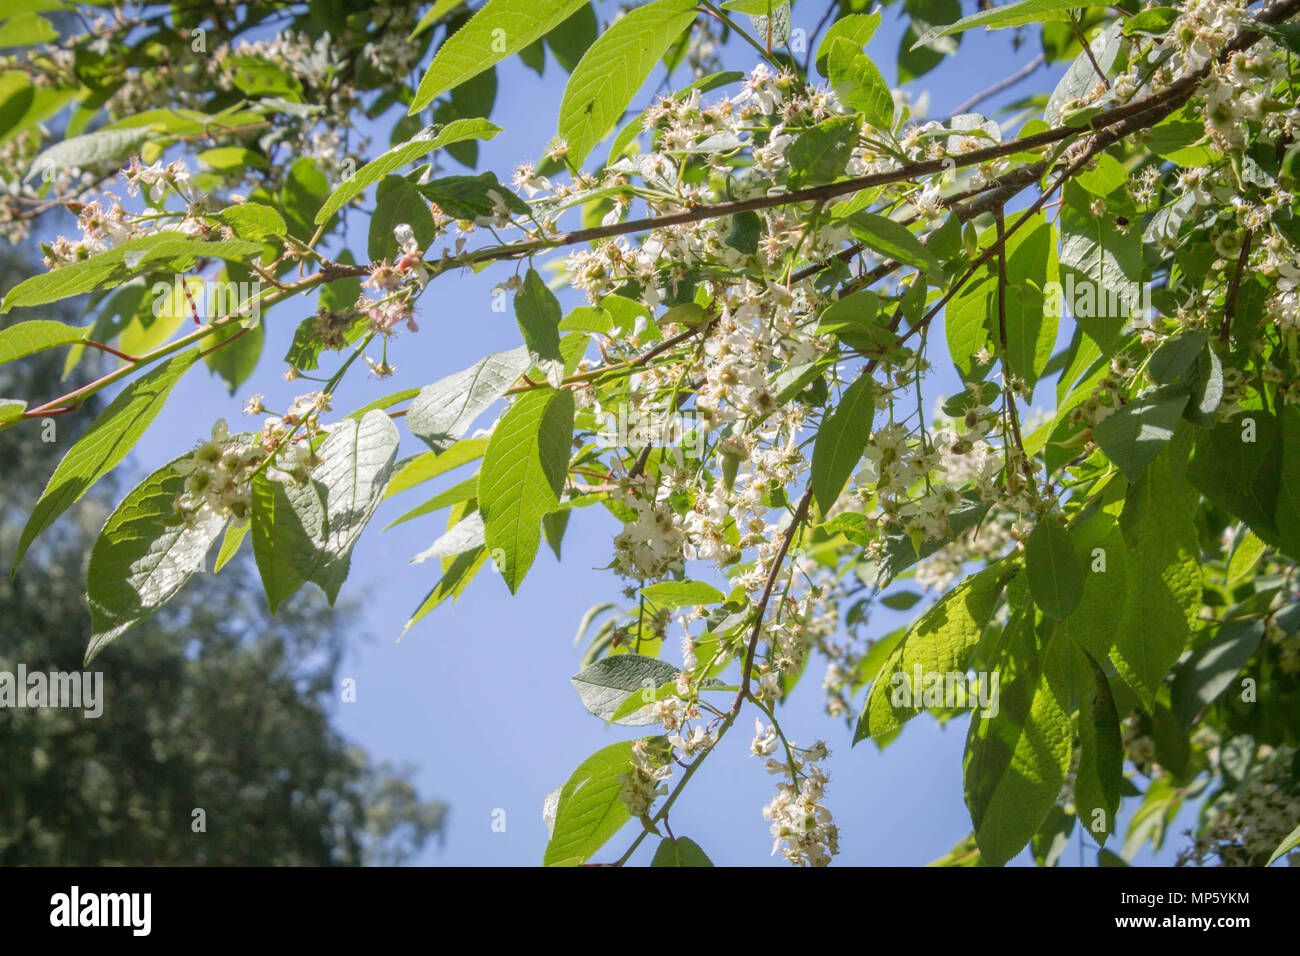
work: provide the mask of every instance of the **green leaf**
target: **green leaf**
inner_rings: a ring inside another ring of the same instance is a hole
[[[1300,54],[1300,24],[1296,23],[1269,24],[1253,20],[1245,29],[1265,35],[1293,53]]]
[[[477,476],[475,475],[436,495],[432,498],[398,517],[385,526],[385,531],[395,526],[424,515],[432,513],[455,504],[475,498],[477,493]]]
[[[632,742],[623,741],[603,748],[589,757],[577,768],[561,790],[557,807],[553,832],[544,854],[544,866],[575,866],[587,862],[630,818],[626,806],[620,798],[623,775],[632,769]]]
[[[1058,804],[1053,806],[1038,831],[1032,839],[1032,850],[1035,860],[1039,866],[1052,867],[1057,865],[1061,856],[1069,845],[1069,838],[1076,822],[1076,814],[1068,813]]]
[[[725,599],[725,595],[715,587],[703,582],[688,581],[664,581],[642,588],[641,594],[658,609],[672,609],[722,603]]]
[[[1278,492],[1275,513],[1275,525],[1278,531],[1280,548],[1291,558],[1300,558],[1300,406],[1285,404],[1279,412],[1282,447]]]
[[[852,42],[855,51],[861,51],[870,42],[882,20],[880,10],[874,10],[868,14],[853,14],[842,16],[832,24],[824,36],[818,48],[816,59],[816,69],[824,77],[828,77],[827,62],[832,45],[836,39],[845,39]]]
[[[36,320],[14,324],[0,331],[0,365],[37,353],[46,349],[85,341],[90,329],[48,320]]]
[[[468,369],[447,377],[421,389],[413,402],[406,418],[411,432],[431,446],[435,452],[444,452],[459,440],[478,417],[504,395],[506,390],[533,365],[528,350],[525,346],[509,351],[490,355]]]
[[[1271,865],[1283,857],[1287,855],[1300,844],[1300,825],[1297,826],[1278,846],[1271,855],[1266,865]]]
[[[994,307],[992,297],[995,293],[993,284],[987,277],[981,281],[973,281],[946,305],[944,317],[945,335],[950,355],[957,370],[965,382],[982,380],[994,363],[990,362],[982,366],[976,363],[975,354],[983,349],[992,352],[993,340],[990,330],[990,320]]]
[[[940,37],[926,43],[922,39],[923,34],[935,27],[954,23],[961,18],[962,6],[959,0],[905,0],[904,9],[912,18],[900,40],[897,57],[897,74],[899,83],[904,84],[925,75],[955,53],[962,36]]]
[[[555,555],[557,560],[561,560],[561,545],[571,512],[568,508],[546,514],[543,518],[542,525],[545,539]]]
[[[487,445],[486,438],[462,439],[455,443],[443,453],[425,452],[399,462],[383,495],[386,499],[464,464],[482,457]]]
[[[869,374],[863,374],[846,389],[840,402],[826,417],[817,432],[812,461],[810,483],[814,497],[823,512],[827,512],[838,498],[861,457],[870,434],[874,413],[874,378]]]
[[[1215,351],[1207,346],[1197,357],[1192,369],[1188,374],[1187,383],[1191,393],[1191,398],[1183,413],[1185,419],[1203,428],[1213,427],[1217,420],[1217,413],[1222,402],[1224,391],[1224,383],[1222,363]]]
[[[356,195],[391,173],[436,149],[464,140],[493,138],[501,129],[483,118],[456,119],[442,127],[428,126],[410,140],[389,150],[363,167],[333,191],[314,217],[314,223],[319,226],[324,223]],[[488,7],[498,4],[502,0],[493,0]]]
[[[1115,516],[1106,511],[1098,511],[1072,529],[1071,533],[1085,569],[1083,594],[1075,611],[1062,622],[1062,631],[1096,660],[1107,660],[1115,640],[1116,631],[1122,619],[1128,592],[1129,557],[1127,547]]]
[[[992,866],[1004,865],[1025,847],[1057,801],[1070,763],[1073,736],[1069,714],[1071,691],[1068,675],[1068,646],[1062,641],[1038,638],[1033,611],[1022,611],[1008,626],[998,664],[1000,678],[996,715],[973,710],[964,763],[965,794],[982,860]]]
[[[1057,335],[1058,317],[1044,308],[1045,296],[1043,290],[1032,281],[1028,280],[1021,283],[1009,283],[1006,288],[1007,297],[1006,308],[1007,346],[1003,356],[1010,373],[1024,379],[1031,387],[1037,382],[1050,357]]]
[[[162,232],[129,240],[110,250],[91,257],[30,278],[11,289],[0,308],[0,314],[17,307],[41,305],[112,285],[120,285],[131,277],[164,263],[193,262],[201,258],[218,258],[242,263],[262,251],[261,244],[242,240],[205,241],[189,238],[174,232]]]
[[[367,249],[370,261],[386,260],[392,264],[402,254],[394,231],[398,225],[405,224],[410,226],[418,248],[427,251],[439,232],[422,192],[400,176],[391,176],[382,181],[376,192],[376,204],[369,223]]]
[[[1070,532],[1053,517],[1044,516],[1037,524],[1025,544],[1026,571],[1031,594],[1037,606],[1049,617],[1060,621],[1070,615],[1079,604],[1082,597],[1085,583],[1085,571],[1074,546]]]
[[[439,581],[412,615],[403,629],[403,636],[416,623],[448,598],[457,599],[488,559],[487,553],[484,547],[480,546],[459,554],[452,560]]]
[[[328,436],[317,452],[321,462],[306,481],[280,480],[264,471],[254,480],[252,527],[254,554],[272,612],[308,580],[320,586],[332,606],[348,573],[352,548],[378,505],[392,469],[400,436],[391,419],[381,411],[371,411],[359,420],[348,418],[330,425]]]
[[[1194,369],[1198,356],[1206,348],[1207,334],[1204,329],[1184,332],[1171,337],[1161,344],[1152,355],[1147,367],[1147,372],[1152,381],[1160,385],[1173,384],[1184,379]]]
[[[1072,9],[1079,7],[1079,0],[1021,0],[1015,3],[1000,5],[965,17],[952,24],[930,29],[917,40],[912,49],[929,44],[940,37],[959,33],[983,25],[989,30],[994,30],[1025,25],[1069,20]]]
[[[515,593],[535,557],[540,541],[540,523],[543,516],[556,508],[564,483],[569,457],[575,410],[572,390],[541,388],[522,393],[502,416],[490,437],[479,478],[478,502],[484,516],[486,545],[511,592]]]
[[[512,213],[527,214],[531,208],[511,190],[502,185],[492,170],[475,175],[461,175],[441,177],[419,185],[419,191],[445,214],[459,220],[473,220],[481,216],[494,218],[500,201]]]
[[[59,33],[48,19],[28,10],[10,17],[0,24],[0,49],[49,43],[58,40]]]
[[[1249,409],[1222,420],[1211,430],[1198,432],[1187,474],[1189,482],[1209,500],[1249,525],[1256,535],[1270,543],[1279,543],[1274,515],[1282,516],[1278,507],[1281,473],[1277,464],[1282,457],[1280,430],[1273,415],[1260,409]]]
[[[92,168],[101,163],[123,159],[154,135],[150,126],[132,128],[105,130],[69,138],[50,147],[36,157],[23,181],[27,181],[38,175],[46,173],[53,175],[72,168]]]
[[[1101,153],[1096,159],[1096,167],[1085,170],[1073,177],[1073,181],[1094,196],[1105,197],[1126,184],[1128,180],[1128,174],[1118,160],[1108,153]]]
[[[942,273],[942,265],[934,254],[912,233],[904,226],[885,217],[859,210],[849,218],[849,224],[855,236],[871,248],[906,265],[938,275]]]
[[[5,141],[18,132],[16,128],[28,113],[35,98],[35,88],[29,77],[16,69],[0,74],[0,142]]]
[[[311,156],[299,156],[290,165],[279,192],[280,205],[284,212],[291,235],[305,242],[315,233],[313,221],[314,212],[320,209],[330,195],[331,183],[320,164]]]
[[[1167,671],[1183,652],[1200,609],[1201,583],[1200,553],[1193,524],[1198,496],[1176,477],[1163,459],[1156,460],[1129,491],[1119,525],[1128,549],[1128,592],[1123,616],[1117,629],[1110,657],[1123,679],[1136,692],[1149,712]]]
[[[323,554],[317,570],[308,578],[320,585],[332,605],[348,572],[351,551],[381,500],[392,470],[400,437],[392,419],[381,411],[373,410],[358,419],[345,419],[329,426],[328,436],[317,452],[323,463],[312,472],[312,480],[326,489],[327,534]]]
[[[799,188],[824,184],[838,179],[844,171],[858,138],[858,120],[851,116],[831,118],[801,132],[787,148],[786,158],[791,168],[792,187]]]
[[[127,385],[100,414],[68,452],[56,468],[22,531],[13,568],[15,572],[32,541],[93,485],[120,462],[140,438],[164,405],[174,385],[198,358],[198,350],[191,350],[173,357]]]
[[[1079,722],[1079,762],[1074,791],[1076,811],[1083,825],[1097,842],[1102,845],[1114,830],[1121,797],[1124,753],[1117,711],[1106,675],[1089,654],[1076,647],[1074,651],[1076,684],[1080,689]]]
[[[979,641],[1005,584],[1016,573],[1013,566],[999,563],[970,576],[955,587],[916,621],[876,674],[856,728],[854,743],[895,731],[923,709],[914,699],[913,686],[917,669],[923,674],[965,673],[969,657]],[[894,694],[905,685],[908,691],[906,696]]]
[[[213,215],[215,219],[231,227],[238,238],[258,242],[286,236],[288,227],[283,217],[276,209],[264,204],[252,202],[247,202],[242,204],[228,207]]]
[[[485,118],[490,116],[496,102],[498,86],[497,69],[492,67],[452,90],[448,98],[437,103],[433,111],[434,123],[445,123],[459,119]],[[471,169],[478,165],[479,143],[472,139],[447,144],[446,152],[460,163]],[[408,116],[401,121],[406,124],[414,124],[416,118]],[[394,136],[394,142],[406,136],[404,129],[401,136]]]
[[[675,839],[665,838],[661,840],[650,867],[710,867],[714,865],[701,848],[689,838],[680,837]]]
[[[87,575],[87,594],[92,623],[92,636],[85,655],[85,664],[128,629],[153,614],[175,595],[194,574],[201,570],[207,552],[227,522],[225,517],[212,513],[191,525],[179,521],[174,511],[174,498],[184,490],[185,478],[173,469],[174,461],[156,471],[133,489],[107,519],[92,549]]]
[[[871,352],[881,350],[894,343],[896,337],[878,317],[879,296],[875,291],[863,289],[833,300],[819,316],[817,333],[833,335],[842,342],[862,352]],[[813,365],[809,378],[821,370]]]
[[[449,13],[455,10],[463,4],[466,0],[435,0],[432,6],[425,13],[412,31],[409,37],[414,38],[434,24],[438,22]]]
[[[1267,548],[1266,544],[1246,528],[1240,528],[1235,535],[1231,553],[1226,567],[1225,576],[1227,583],[1231,585],[1238,582],[1252,571]]]
[[[1049,98],[1044,111],[1044,121],[1054,126],[1062,121],[1062,109],[1068,102],[1085,96],[1098,82],[1097,69],[1108,75],[1114,66],[1120,50],[1121,32],[1124,22],[1123,18],[1116,18],[1102,31],[1098,32],[1090,43],[1091,57],[1086,51],[1079,54],[1071,64]]]
[[[922,600],[922,596],[915,592],[904,591],[898,592],[881,599],[881,603],[888,608],[901,611],[910,609]]]
[[[1189,728],[1198,714],[1207,706],[1215,701],[1233,682],[1252,657],[1262,641],[1265,631],[1265,622],[1240,620],[1225,623],[1213,640],[1198,647],[1177,667],[1171,691],[1171,709],[1183,728]]]
[[[535,269],[529,268],[522,285],[514,297],[514,308],[517,322],[533,361],[538,363],[547,361],[564,363],[561,355],[558,329],[562,315],[562,309],[558,300]]]
[[[372,410],[386,410],[396,404],[413,399],[417,396],[420,390],[416,388],[409,388],[381,397],[370,402],[349,414],[347,418],[359,419]]]
[[[870,125],[880,130],[889,131],[893,129],[895,105],[889,86],[872,61],[852,39],[836,38],[830,43],[828,61],[828,74],[836,94],[845,105],[860,112]]]
[[[575,13],[588,0],[489,0],[465,25],[448,37],[438,50],[422,79],[409,108],[409,114],[414,115],[427,106],[440,94],[457,86],[539,39]]]
[[[307,581],[318,566],[327,531],[324,489],[314,481],[299,485],[273,479],[264,471],[254,476],[251,489],[253,508],[251,527],[254,555],[272,614]]]
[[[690,26],[698,13],[694,0],[655,0],[629,12],[595,40],[575,68],[566,86],[559,113],[558,135],[567,141],[569,162],[578,167],[599,141],[609,132],[675,39]]]
[[[1206,140],[1204,124],[1197,113],[1185,106],[1149,129],[1149,139],[1146,145],[1154,154],[1184,168],[1210,164],[1214,159],[1215,153]],[[1195,209],[1195,204],[1189,202],[1191,197],[1181,197],[1169,210],[1165,215],[1182,218]],[[1178,224],[1176,220],[1171,223],[1175,231]]]
[[[1151,7],[1141,11],[1124,22],[1123,32],[1127,37],[1137,33],[1144,33],[1152,35],[1161,35],[1167,32],[1169,28],[1179,16],[1179,11],[1170,7]]]
[[[28,406],[28,402],[24,400],[6,399],[0,397],[0,430],[11,426],[21,419]]]
[[[584,4],[579,9],[546,35],[545,41],[559,63],[566,72],[572,73],[585,53],[596,39],[599,33],[599,26],[594,9],[590,4]]]
[[[653,716],[638,709],[628,716],[618,717],[616,712],[627,699],[646,690],[646,704],[654,702],[653,692],[663,685],[676,680],[678,669],[663,661],[636,653],[612,655],[598,660],[573,677],[571,681],[583,705],[589,712],[605,721],[627,726],[640,726],[657,723]]]
[[[1180,386],[1163,386],[1136,397],[1127,405],[1110,415],[1093,428],[1093,437],[1099,447],[1130,481],[1136,481],[1172,438],[1188,400],[1188,393]]]
[[[1085,332],[1107,351],[1116,334],[1140,305],[1140,282],[1143,271],[1141,237],[1137,230],[1122,231],[1115,221],[1115,215],[1095,216],[1090,207],[1094,197],[1081,187],[1068,184],[1060,219],[1061,236],[1060,263],[1062,271],[1073,284],[1073,309]]]
[[[485,542],[485,529],[483,515],[477,510],[457,520],[457,510],[453,508],[450,518],[451,522],[447,531],[436,540],[428,549],[411,559],[412,564],[421,563],[431,558],[448,559],[482,547]]]
[[[236,524],[232,523],[227,526],[220,550],[213,566],[213,573],[219,572],[237,554],[251,527],[251,523],[247,522],[243,524]]]

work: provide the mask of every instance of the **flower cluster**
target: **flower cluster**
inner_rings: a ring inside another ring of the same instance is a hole
[[[767,758],[766,767],[773,775],[788,775],[788,779],[779,784],[776,795],[762,810],[763,818],[770,821],[770,831],[774,840],[772,854],[779,850],[791,864],[802,866],[826,866],[838,852],[838,830],[824,801],[824,790],[829,778],[818,762],[826,759],[828,751],[821,741],[808,748],[800,749],[791,741],[785,743],[786,761],[771,756],[781,746],[775,728],[769,725],[765,731],[760,720],[755,722],[756,735],[751,745],[751,753]]]
[[[332,395],[321,390],[297,396],[288,411],[281,415],[273,415],[265,419],[258,437],[259,444],[268,454],[279,449],[276,465],[278,469],[299,477],[303,476],[302,468],[315,465],[307,444],[295,445],[287,440],[300,430],[308,437],[314,437],[322,431],[320,413],[331,409]],[[265,410],[262,403],[262,396],[258,395],[249,400],[245,407],[246,414],[257,414]]]
[[[250,484],[253,473],[264,463],[267,451],[246,436],[230,436],[226,420],[222,419],[214,424],[210,438],[198,445],[190,455],[175,462],[172,467],[179,474],[185,477],[184,489],[175,499],[174,508],[187,525],[195,525],[216,517],[233,519],[236,524],[245,524],[249,520],[252,506]]]
[[[142,195],[153,208],[153,213],[136,214],[129,211],[115,194],[105,191],[100,198],[85,197],[85,201],[70,201],[64,205],[76,215],[80,236],[72,240],[61,235],[45,247],[44,265],[51,270],[104,252],[127,241],[158,233],[174,232],[199,238],[228,237],[232,235],[228,227],[215,225],[206,217],[211,203],[208,195],[194,184],[188,168],[183,160],[143,165],[136,155],[121,173],[126,184],[126,194],[131,197]],[[178,198],[186,205],[183,211],[166,210],[165,202],[170,194]]]
[[[394,234],[400,254],[394,264],[382,259],[372,265],[362,286],[381,294],[381,299],[373,300],[363,295],[356,303],[356,311],[367,316],[370,330],[386,336],[393,334],[399,324],[404,323],[410,332],[419,332],[414,316],[414,295],[425,288],[431,276],[412,228],[405,222],[394,227]]]
[[[1277,748],[1261,747],[1245,779],[1237,788],[1223,792],[1219,797],[1206,805],[1205,821],[1192,847],[1180,854],[1179,865],[1194,861],[1198,866],[1214,859],[1221,866],[1262,866],[1300,823],[1300,791],[1291,774],[1296,748],[1284,746]],[[1300,860],[1300,849],[1289,854],[1293,865]]]
[[[632,758],[629,769],[621,776],[622,784],[619,796],[633,818],[640,818],[646,814],[657,797],[668,794],[666,781],[672,777],[672,766],[667,763],[661,748],[655,746],[651,739],[642,738],[632,743]]]

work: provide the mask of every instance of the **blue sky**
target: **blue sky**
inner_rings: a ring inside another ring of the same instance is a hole
[[[572,645],[577,622],[588,606],[620,597],[621,582],[607,570],[616,521],[600,507],[575,511],[565,539],[563,565],[546,548],[514,598],[490,568],[479,575],[455,606],[442,605],[397,643],[405,621],[436,580],[437,564],[406,564],[444,529],[445,513],[417,519],[381,534],[379,528],[429,495],[468,476],[462,470],[386,502],[356,549],[343,599],[361,602],[360,626],[340,675],[357,680],[357,701],[336,706],[336,726],[379,758],[415,764],[420,791],[450,803],[450,825],[443,848],[430,848],[417,862],[435,865],[538,865],[548,836],[540,814],[543,798],[590,753],[635,731],[605,726],[582,708],[567,679],[578,669],[579,652]],[[966,719],[945,728],[920,717],[883,753],[867,743],[851,750],[851,728],[824,715],[819,687],[822,663],[814,659],[804,684],[781,712],[782,726],[800,744],[824,738],[831,749],[829,803],[841,831],[841,864],[923,864],[944,854],[970,830],[960,779]],[[388,349],[398,375],[382,383],[353,372],[335,399],[338,415],[400,388],[424,385],[520,342],[512,314],[492,312],[490,288],[508,272],[445,275],[421,301],[420,334],[403,334]],[[692,781],[670,816],[675,834],[694,838],[719,865],[780,865],[760,812],[776,783],[747,751],[751,718],[746,717]],[[213,420],[226,416],[237,431],[244,397],[264,391],[268,407],[282,409],[312,382],[284,383],[279,364],[298,321],[315,309],[310,298],[268,312],[266,357],[256,376],[230,398],[218,379],[197,372],[187,377],[131,457],[137,469],[152,469],[207,435]],[[492,119],[506,131],[480,148],[479,169],[494,169],[504,181],[518,162],[534,159],[555,128],[565,73],[551,60],[541,81],[514,58],[499,67],[499,93]],[[1010,32],[966,34],[960,55],[913,85],[932,92],[930,116],[942,117],[955,105],[1031,60],[1039,52],[1035,28],[1013,53]],[[904,25],[894,6],[867,51],[892,81],[896,53]],[[1049,89],[1060,69],[1043,71],[980,109]],[[810,32],[823,8],[807,3],[796,6],[792,25]],[[364,252],[366,217],[354,211],[348,223],[351,248]],[[636,834],[629,825],[596,859],[617,859]],[[755,63],[749,49],[734,43],[726,67],[749,70]],[[885,634],[909,617],[881,609],[872,633]],[[952,370],[942,369],[928,385],[927,395],[955,389]],[[424,449],[403,428],[402,457]],[[389,142],[386,125],[370,131],[377,152]],[[631,862],[648,863],[655,841],[648,839]],[[505,832],[492,830],[496,810],[506,811]],[[635,104],[639,108],[660,80],[657,74]],[[566,308],[580,303],[569,289],[560,294]],[[1062,862],[1078,861],[1077,836]],[[1170,832],[1189,826],[1186,813]]]

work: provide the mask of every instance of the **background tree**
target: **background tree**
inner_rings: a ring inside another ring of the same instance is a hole
[[[226,570],[216,591],[190,590],[138,631],[139,641],[103,668],[102,716],[90,720],[78,709],[0,709],[0,865],[196,864],[301,865],[396,864],[415,857],[445,826],[446,806],[420,798],[405,772],[377,763],[330,727],[330,709],[339,696],[346,636],[358,633],[352,608],[328,609],[317,594],[303,593],[269,616],[250,560],[238,557]],[[109,481],[82,500],[59,530],[36,547],[15,577],[0,576],[0,671],[79,671],[91,626],[81,577],[86,554],[119,491]],[[54,464],[90,418],[60,419],[57,442],[43,442],[37,433],[0,433],[0,553],[12,554],[24,520]],[[47,353],[30,364],[0,366],[0,393],[37,392],[60,379],[63,360]],[[20,267],[12,252],[5,252],[0,272],[11,277]],[[203,810],[204,831],[195,833],[195,809]]]

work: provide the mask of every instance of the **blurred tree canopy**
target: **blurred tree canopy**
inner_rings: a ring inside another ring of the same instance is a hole
[[[215,589],[191,589],[92,667],[103,674],[103,712],[89,719],[79,709],[0,709],[0,865],[220,864],[225,865],[340,865],[401,863],[418,853],[445,826],[446,806],[420,798],[405,771],[377,764],[330,727],[329,702],[336,699],[344,637],[355,630],[355,610],[329,609],[320,593],[305,590],[270,616],[247,551],[216,579]],[[64,525],[35,548],[14,578],[0,574],[0,671],[79,671],[90,628],[83,587],[85,555],[120,491],[111,481],[94,488]],[[57,419],[57,441],[45,443],[37,432],[0,432],[0,552],[7,568],[24,520],[51,469],[93,415]],[[57,384],[63,360],[48,353],[39,362],[0,367],[0,393],[41,392]],[[0,252],[4,275],[16,275],[11,253]]]

